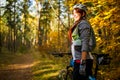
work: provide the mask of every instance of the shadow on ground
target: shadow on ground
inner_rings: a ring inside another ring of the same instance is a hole
[[[0,80],[32,80],[31,68],[30,70],[30,68],[26,68],[24,69],[18,69],[4,70],[0,70]]]
[[[8,58],[8,54],[6,55],[2,55],[0,58],[2,61],[0,63],[0,80],[32,80],[32,73],[31,69],[34,64],[33,59],[31,54],[18,55],[14,55],[14,53],[11,57],[10,54]]]

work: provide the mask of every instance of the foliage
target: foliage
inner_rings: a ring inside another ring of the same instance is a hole
[[[119,79],[119,76],[114,76],[120,72],[119,68],[120,64],[119,62],[120,54],[120,36],[119,38],[120,30],[120,25],[119,21],[120,15],[120,1],[118,0],[67,0],[20,0],[22,1],[16,0],[6,0],[8,1],[3,1],[4,5],[0,5],[0,49],[5,48],[9,50],[10,51],[19,51],[24,52],[24,49],[29,49],[34,46],[38,48],[42,47],[46,48],[51,51],[63,52],[67,52],[71,50],[70,49],[67,32],[70,27],[71,25],[72,27],[73,20],[71,16],[72,14],[73,5],[78,4],[76,3],[81,3],[85,4],[88,8],[88,19],[94,29],[97,41],[97,43],[96,52],[109,53],[113,60],[112,61],[111,68],[110,66],[111,71],[108,72],[107,70],[105,71],[109,73],[104,76],[108,79],[115,79],[115,80]],[[112,74],[114,72],[113,76],[109,78],[108,76]]]

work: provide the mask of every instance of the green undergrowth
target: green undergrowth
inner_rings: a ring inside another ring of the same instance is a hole
[[[35,66],[34,65],[32,69],[33,73],[33,80],[58,80],[58,75],[61,69],[65,69],[66,65],[70,63],[68,63],[70,58],[69,56],[57,57],[55,57],[49,53],[43,52],[45,51],[42,51],[34,53],[34,58],[36,62],[38,62]]]

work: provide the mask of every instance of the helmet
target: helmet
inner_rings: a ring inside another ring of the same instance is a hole
[[[86,12],[87,11],[87,7],[85,5],[81,4],[77,4],[72,7],[74,8],[78,8],[85,11]]]

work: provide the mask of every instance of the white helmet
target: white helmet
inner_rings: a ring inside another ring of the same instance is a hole
[[[85,11],[86,12],[87,11],[87,7],[85,5],[81,4],[77,4],[72,7],[74,8],[78,8]]]

